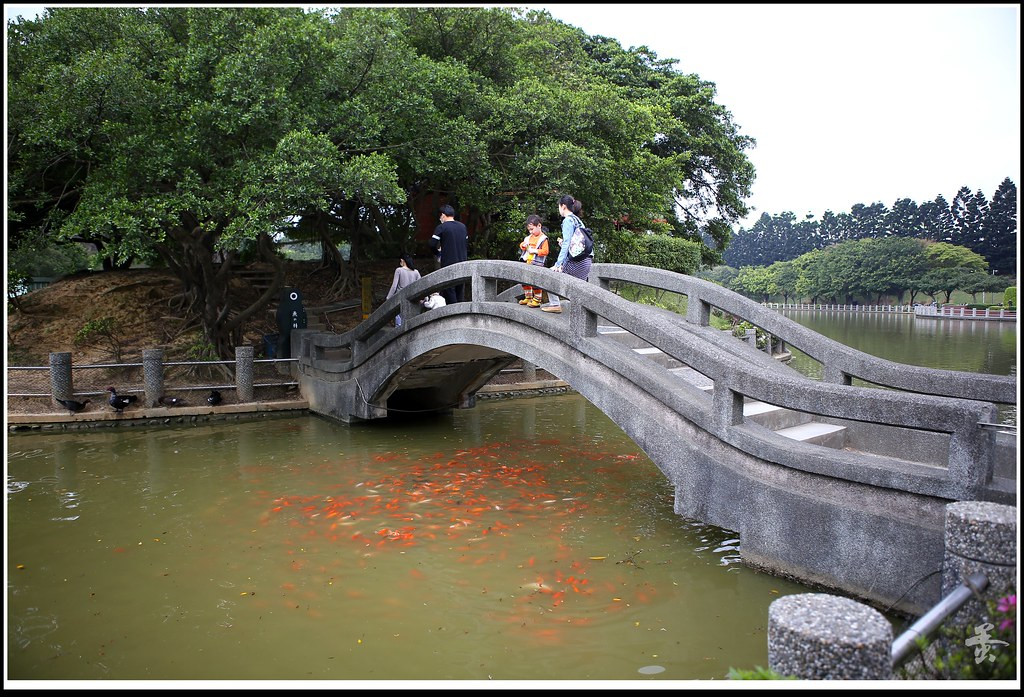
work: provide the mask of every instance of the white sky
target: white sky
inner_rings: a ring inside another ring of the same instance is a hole
[[[846,212],[856,203],[889,205],[906,196],[920,204],[942,194],[949,202],[963,185],[990,198],[1006,176],[1020,187],[1020,5],[709,5],[701,4],[543,5],[554,17],[592,34],[615,38],[625,47],[646,45],[661,58],[678,59],[677,69],[717,84],[717,102],[729,110],[741,133],[757,139],[757,146],[747,153],[758,172],[748,204],[758,209],[743,222],[747,228],[763,213],[792,212],[800,219],[805,213]]]
[[[990,198],[1006,176],[1020,186],[1020,5],[1011,4],[856,5],[852,4],[776,5],[691,4],[523,5],[547,9],[554,17],[592,34],[615,38],[625,47],[646,45],[662,59],[678,59],[677,69],[717,84],[716,102],[729,110],[741,133],[757,139],[757,146],[747,153],[758,172],[748,204],[755,209],[742,224],[747,228],[764,212],[820,215],[826,211],[847,212],[853,204],[892,203],[906,196],[920,204],[942,194],[949,202],[963,185]],[[5,16],[36,14],[43,5],[5,5]]]

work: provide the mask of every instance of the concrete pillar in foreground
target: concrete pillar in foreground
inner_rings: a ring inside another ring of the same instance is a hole
[[[945,548],[942,581],[942,596],[947,595],[959,586],[971,574],[982,572],[988,579],[989,585],[979,598],[972,598],[947,620],[950,625],[970,627],[989,621],[986,601],[995,601],[1011,592],[1017,585],[1016,563],[1017,507],[978,501],[959,501],[946,505],[945,534]]]
[[[254,348],[250,346],[239,346],[235,347],[236,363],[235,376],[238,403],[254,402],[254,391],[253,387],[254,373]]]
[[[848,598],[825,594],[809,593],[792,595],[776,599],[769,608],[768,643],[770,668],[779,674],[809,680],[890,680],[893,675],[891,661],[892,627],[883,615],[873,608]]]
[[[68,400],[72,398],[73,391],[72,368],[72,354],[68,352],[51,352],[49,355],[50,371],[51,393],[54,399]]]

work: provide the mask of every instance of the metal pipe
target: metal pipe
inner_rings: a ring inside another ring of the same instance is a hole
[[[1011,430],[1016,431],[1018,425],[1014,424],[1005,424],[986,422],[978,422],[978,425],[983,428],[999,430],[1004,430],[1009,431]]]
[[[894,668],[905,660],[916,646],[917,637],[926,638],[934,632],[948,616],[954,613],[968,600],[974,595],[982,593],[989,585],[988,577],[980,572],[971,575],[959,586],[919,619],[893,642],[892,649],[892,663]]]

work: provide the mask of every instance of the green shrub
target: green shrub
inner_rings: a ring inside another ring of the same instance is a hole
[[[74,342],[76,346],[89,346],[103,349],[110,355],[115,363],[122,363],[122,339],[120,335],[121,326],[116,319],[109,317],[89,320],[75,333]]]
[[[899,677],[912,679],[977,680],[1015,680],[1017,671],[1016,652],[1016,592],[988,603],[987,619],[967,627],[941,627],[932,639],[918,639],[917,644],[922,653],[919,658],[908,662],[896,672]]]
[[[641,237],[640,263],[643,265],[683,274],[692,274],[700,267],[701,259],[700,245],[692,241],[660,234],[654,234]]]
[[[755,329],[756,345],[758,349],[765,350],[768,341],[773,340],[773,349],[778,340],[771,338],[771,335],[747,321],[740,321],[733,326],[732,331],[733,335],[739,338],[744,337],[748,329]]]
[[[683,274],[693,274],[701,267],[701,246],[696,242],[663,234],[625,234],[620,231],[609,232],[595,231],[596,261],[608,263],[624,263],[651,267]]]
[[[187,361],[215,361],[219,358],[215,346],[205,339],[199,338],[189,346],[186,352]]]
[[[186,350],[186,357],[187,361],[206,362],[211,362],[219,360],[215,345],[200,337],[195,339]],[[189,366],[186,372],[193,377],[201,379],[212,379],[218,375],[231,380],[230,371],[223,365],[213,364],[215,365],[199,365]]]
[[[1006,288],[1004,293],[1003,306],[1009,309],[1016,309],[1016,286]]]

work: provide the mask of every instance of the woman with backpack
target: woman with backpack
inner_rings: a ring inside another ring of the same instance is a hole
[[[589,279],[589,273],[593,260],[593,251],[583,258],[576,261],[570,258],[569,251],[570,243],[577,228],[585,227],[579,216],[582,212],[582,203],[569,195],[563,195],[558,202],[559,213],[563,218],[559,254],[553,268],[555,272],[565,273],[585,281]],[[541,307],[542,311],[552,313],[561,313],[561,307],[559,297],[549,292],[550,304]]]
[[[415,263],[411,256],[407,254],[403,254],[399,259],[399,265],[395,270],[392,284],[385,299],[389,299],[398,292],[420,279],[421,275],[419,271],[415,268]],[[396,315],[395,320],[395,327],[401,326],[402,320],[400,315]]]

